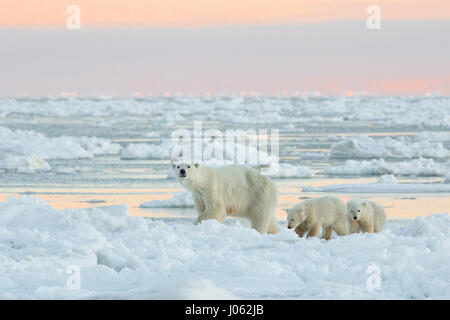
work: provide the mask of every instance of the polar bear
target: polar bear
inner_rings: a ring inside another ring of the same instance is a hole
[[[358,233],[359,231],[371,233],[381,231],[385,223],[386,219],[386,215],[383,207],[372,201],[368,200],[356,200],[354,199],[347,202],[347,210],[348,218],[350,226],[350,233]]]
[[[328,196],[319,198],[306,200],[296,205],[287,211],[288,213],[287,218],[288,228],[291,229],[295,227],[295,231],[301,238],[306,232],[308,237],[318,236],[317,235],[322,226],[323,227],[323,231],[322,235],[324,239],[329,240],[333,230],[340,236],[348,234],[348,228],[346,220],[346,206],[344,202],[337,198]]]
[[[206,219],[215,219],[221,223],[227,215],[230,216],[246,218],[250,220],[252,228],[263,234],[268,233],[273,234],[279,231],[278,224],[274,215],[277,204],[277,189],[275,184],[268,178],[260,173],[257,169],[242,165],[228,165],[221,167],[210,167],[194,163],[181,163],[177,164],[172,164],[175,178],[189,191],[192,193],[195,207],[198,213],[197,224]]]

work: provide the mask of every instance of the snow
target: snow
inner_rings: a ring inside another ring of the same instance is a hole
[[[52,169],[48,162],[40,158],[33,154],[33,155],[27,157],[25,156],[20,156],[8,155],[2,162],[0,159],[0,168],[13,171],[24,173],[31,173],[39,171],[49,171]]]
[[[12,299],[23,298],[47,299],[52,298],[114,298],[137,299],[177,298],[182,299],[228,299],[232,298],[291,299],[450,299],[450,214],[435,214],[410,220],[389,220],[385,229],[380,234],[354,234],[326,241],[318,238],[298,238],[293,231],[281,226],[281,232],[275,235],[262,235],[236,220],[226,220],[225,225],[210,220],[196,226],[190,220],[168,221],[152,220],[128,215],[126,206],[122,205],[76,210],[57,211],[39,199],[23,195],[20,199],[10,198],[0,206],[0,298]],[[74,266],[80,270],[80,289],[67,287],[69,274],[65,272]],[[379,270],[381,287],[374,288],[367,285],[374,269]]]
[[[398,182],[394,175],[390,174],[385,174],[387,175],[383,175],[380,177],[379,178],[376,183],[381,184],[397,184]]]
[[[356,121],[369,121],[378,125],[389,126],[410,126],[441,129],[450,128],[450,99],[446,97],[423,97],[418,96],[406,97],[333,97],[320,96],[316,97],[278,97],[268,98],[262,97],[246,98],[240,97],[208,98],[193,98],[183,97],[136,99],[103,98],[97,99],[56,99],[52,98],[31,100],[17,99],[0,99],[0,109],[3,116],[15,115],[40,116],[69,117],[74,116],[91,118],[96,117],[104,119],[111,117],[125,118],[130,117],[147,117],[154,122],[169,122],[186,121],[192,119],[207,121],[211,120],[232,123],[281,123],[285,125],[302,123],[306,124],[328,122],[342,123],[347,120]]]
[[[202,161],[197,161],[206,165],[213,166],[219,166],[229,164],[236,164],[236,163],[253,165],[266,164],[270,164],[279,161],[277,157],[270,155],[266,152],[258,149],[251,145],[243,143],[235,143],[233,151],[227,149],[225,141],[209,141],[203,138],[202,143]],[[170,159],[173,152],[179,151],[175,158],[174,155],[174,162],[181,162],[190,163],[195,162],[194,155],[183,155],[183,145],[175,145],[171,140],[163,140],[160,144],[132,143],[122,150],[121,155],[121,159]],[[189,141],[188,143],[189,150],[192,147]]]
[[[232,150],[228,149],[225,140],[226,139],[210,141],[203,139],[203,164],[215,166],[230,164],[246,164],[252,166],[263,164],[264,165],[269,165],[279,161],[278,157],[270,154],[261,149],[258,149],[255,145],[243,143],[239,141],[234,141],[233,148]],[[245,135],[239,135],[243,140],[249,137]],[[233,135],[232,130],[228,134]]]
[[[172,146],[172,144],[167,141],[163,141],[160,145],[154,144],[138,143],[136,144],[132,143],[127,145],[127,147],[122,150],[121,155],[121,159],[169,159]]]
[[[190,192],[173,193],[173,181],[157,179],[155,187],[168,188],[167,194],[155,194],[151,199],[160,199],[141,203],[142,208],[164,208],[145,212],[163,212],[150,219],[130,216],[126,205],[102,206],[111,200],[110,195],[103,199],[101,193],[84,198],[85,186],[95,186],[130,202],[128,188],[148,188],[148,171],[158,177],[167,169],[173,143],[168,139],[174,130],[184,128],[191,132],[195,120],[204,121],[205,131],[214,128],[224,133],[226,129],[280,128],[280,170],[270,178],[314,178],[310,185],[322,185],[329,178],[322,175],[378,176],[377,183],[304,187],[303,191],[365,194],[370,199],[380,192],[391,198],[400,193],[427,193],[432,201],[450,192],[450,99],[446,97],[317,97],[241,98],[59,99],[0,99],[0,123],[9,128],[0,126],[0,172],[5,175],[5,193],[15,193],[18,185],[58,196],[58,206],[85,205],[99,206],[87,209],[58,211],[39,199],[27,196],[0,202],[0,298],[43,298],[210,299],[253,298],[308,299],[383,299],[450,299],[450,218],[448,214],[437,214],[410,220],[388,220],[385,230],[378,234],[356,234],[325,241],[317,238],[300,239],[280,221],[281,232],[276,235],[260,235],[249,227],[248,221],[229,218],[222,224],[210,220],[195,226],[194,210],[165,208],[193,208]],[[237,152],[245,153],[244,164],[251,165],[279,163],[279,158],[244,145],[237,145]],[[206,151],[203,164],[214,166],[235,163],[232,153],[224,151],[220,143],[210,143],[204,140],[202,145],[223,154],[223,159]],[[81,269],[81,290],[67,288],[68,271],[72,265]],[[277,181],[282,202],[292,198],[291,188],[307,181]],[[380,268],[381,288],[372,291],[366,286],[372,265]],[[441,177],[433,183],[399,183],[396,179],[405,176]],[[123,159],[163,159],[146,163],[118,160]],[[367,136],[341,137],[349,132],[366,132]],[[50,187],[67,186],[73,190],[46,190]],[[117,156],[78,161],[104,154]],[[123,184],[126,194],[111,188]],[[141,137],[148,143],[134,143]],[[431,214],[425,205],[423,215]],[[123,150],[116,140],[126,144]]]
[[[274,173],[275,174],[270,174],[270,177],[275,178],[311,178],[315,176],[314,172],[312,170],[305,166],[298,165],[294,165],[287,163],[280,163],[278,168],[278,172]]]
[[[422,141],[438,141],[443,142],[450,141],[450,134],[446,134],[438,132],[435,132],[423,131],[418,133],[417,132],[416,139]]]
[[[435,142],[426,140],[422,137],[414,141],[410,141],[403,137],[398,139],[394,139],[390,137],[378,138],[374,138],[364,135],[360,135],[355,137],[348,137],[341,141],[332,144],[330,152],[331,158],[417,158],[421,157],[440,158],[446,158],[450,157],[450,151],[445,148],[442,142]]]
[[[52,137],[47,137],[39,132],[17,130],[13,131],[5,127],[0,127],[0,155],[8,154],[12,156],[35,157],[45,160],[52,159],[67,159],[92,158],[96,155],[107,154],[117,154],[120,150],[120,145],[113,143],[109,140],[95,137],[72,137],[68,136]]]
[[[190,192],[180,192],[182,193],[177,193],[173,195],[173,197],[163,200],[153,200],[148,202],[144,202],[140,204],[140,208],[183,208],[194,207],[193,199]]]
[[[366,175],[372,175],[393,174],[407,176],[444,176],[447,170],[441,165],[437,163],[432,159],[419,158],[408,161],[400,162],[387,162],[383,159],[361,160],[363,161],[353,160],[347,160],[343,165],[327,168],[323,172],[329,175],[353,175],[357,176]]]

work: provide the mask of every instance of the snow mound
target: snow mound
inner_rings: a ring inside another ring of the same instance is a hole
[[[72,137],[68,136],[54,137],[47,137],[43,134],[32,131],[25,131],[19,130],[13,131],[4,127],[0,127],[0,157],[7,155],[28,157],[33,156],[46,160],[49,159],[67,159],[92,158],[96,155],[105,154],[117,154],[120,150],[120,145],[113,143],[109,140],[95,137]]]
[[[280,163],[279,166],[278,172],[273,174],[270,174],[270,177],[275,178],[311,178],[315,176],[314,172],[307,167],[303,166],[298,166],[287,163]]]
[[[397,184],[398,182],[394,175],[390,174],[385,174],[387,175],[383,175],[380,177],[379,178],[376,183],[381,184]]]
[[[148,144],[142,143],[134,144],[134,143],[127,145],[127,147],[122,150],[121,155],[121,159],[167,159],[170,157],[170,153],[172,146],[172,144],[164,140],[160,145],[152,144]]]
[[[443,166],[436,163],[431,159],[419,158],[421,159],[414,159],[410,161],[400,162],[387,162],[383,159],[373,159],[369,161],[365,160],[360,161],[354,160],[347,160],[343,165],[325,169],[323,172],[329,175],[354,175],[358,176],[363,175],[372,175],[393,174],[407,176],[445,176],[446,169]]]
[[[142,208],[181,208],[194,207],[192,196],[190,192],[184,192],[180,193],[176,193],[172,198],[170,198],[163,200],[153,200],[148,202],[144,202],[140,204],[141,209]]]
[[[445,182],[446,183],[450,183],[450,172],[448,172],[445,177],[444,183]]]
[[[208,279],[201,278],[196,280],[187,282],[186,284],[182,284],[179,290],[171,293],[170,298],[174,299],[193,300],[229,300],[238,299],[238,297],[232,294],[228,291],[224,289],[217,287],[212,281]]]
[[[0,168],[19,172],[28,173],[32,173],[38,171],[50,171],[51,167],[48,162],[40,158],[33,154],[33,155],[27,157],[25,156],[14,156],[8,155],[6,159],[0,162]]]
[[[410,141],[403,138],[397,140],[389,137],[375,139],[364,135],[354,137],[346,138],[342,141],[338,142],[332,144],[330,154],[332,158],[417,158],[421,157],[440,158],[446,158],[450,157],[450,151],[445,148],[441,142],[431,142],[427,140],[420,139],[417,141]]]
[[[383,231],[377,234],[352,234],[327,241],[317,238],[300,238],[291,230],[283,227],[277,235],[263,235],[238,223],[231,226],[208,220],[197,226],[185,221],[166,222],[129,216],[125,205],[97,207],[87,209],[57,211],[39,199],[24,196],[18,199],[10,198],[0,204],[0,298],[17,299],[121,298],[136,299],[180,298],[185,299],[229,299],[233,298],[258,299],[450,299],[450,215],[436,214],[409,221],[389,221]],[[373,289],[367,285],[374,266],[379,269],[380,287]],[[69,271],[79,269],[79,288],[68,287]]]

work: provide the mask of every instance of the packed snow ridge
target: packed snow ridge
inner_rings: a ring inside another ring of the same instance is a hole
[[[365,135],[358,136],[346,138],[342,141],[338,142],[332,144],[330,154],[332,158],[418,158],[422,157],[437,158],[446,158],[450,157],[450,151],[445,148],[442,142],[432,142],[428,140],[424,140],[419,136],[416,140],[410,141],[403,137],[399,139],[394,139],[390,137],[378,138],[372,138]]]
[[[105,154],[117,154],[120,150],[120,145],[113,143],[109,140],[95,137],[73,137],[69,136],[53,137],[47,137],[43,134],[32,131],[27,131],[17,130],[13,131],[5,127],[0,127],[0,157],[6,155],[29,158],[30,157],[39,158],[44,160],[53,159],[67,159],[92,158],[96,155]],[[5,160],[10,163],[14,160]]]
[[[18,199],[10,198],[0,206],[0,298],[12,299],[21,298],[135,298],[218,299],[222,298],[299,299],[450,299],[450,216],[446,214],[435,214],[408,221],[388,221],[386,228],[378,234],[352,234],[327,241],[317,238],[298,238],[296,234],[282,225],[281,232],[275,235],[262,235],[236,220],[227,219],[224,224],[209,220],[195,226],[192,221],[166,222],[129,216],[125,205],[100,207],[78,210],[55,210],[40,199],[24,196]],[[379,269],[380,287],[375,289],[368,287],[368,272],[374,266]],[[67,272],[76,268],[80,273],[79,290],[67,286],[70,276]]]
[[[366,175],[376,175],[391,174],[407,176],[444,176],[446,172],[446,168],[442,165],[437,163],[432,159],[419,158],[408,161],[400,162],[387,162],[383,159],[361,160],[363,161],[353,160],[348,160],[342,165],[324,169],[323,173],[330,175],[353,175],[357,176]]]
[[[194,204],[191,192],[182,192],[180,193],[176,193],[170,198],[162,200],[154,200],[146,202],[141,203],[140,206],[142,208],[183,208],[194,207]]]

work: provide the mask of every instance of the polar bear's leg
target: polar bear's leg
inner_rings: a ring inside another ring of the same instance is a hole
[[[317,236],[320,230],[320,227],[322,227],[318,224],[314,224],[316,225],[313,225],[311,229],[309,231],[307,236],[308,238],[311,237]]]
[[[359,233],[360,229],[359,223],[349,219],[348,221],[349,223],[349,232],[350,234],[355,233]]]
[[[219,222],[223,222],[226,216],[226,211],[225,207],[222,203],[218,202],[212,202],[210,206],[202,213],[198,215],[197,223],[199,223],[204,220],[210,219],[214,219],[218,221]]]
[[[374,227],[374,232],[377,233],[380,231],[381,231],[381,229],[379,225],[377,224],[375,224]]]
[[[346,223],[345,218],[335,221],[333,228],[334,230],[338,236],[341,236],[349,234],[349,231]]]
[[[199,215],[201,215],[205,210],[205,205],[202,198],[196,195],[193,195],[193,199],[195,207]]]
[[[374,232],[374,227],[372,222],[370,221],[363,220],[359,220],[359,224],[360,228],[363,232],[372,233]]]
[[[381,208],[375,215],[374,218],[375,221],[374,226],[374,232],[378,233],[379,232],[383,229],[385,223],[386,217],[385,212],[384,214],[384,209]]]
[[[275,234],[279,232],[279,227],[277,221],[275,217],[272,217],[272,218],[269,225],[268,233],[271,234]]]
[[[256,230],[262,234],[268,233],[269,225],[271,221],[264,212],[259,211],[253,211],[253,209],[250,215],[251,227]]]
[[[380,221],[376,221],[376,223],[374,225],[374,232],[376,233],[380,232],[383,228],[385,222],[384,221],[384,220]]]
[[[325,240],[329,240],[331,239],[332,231],[333,230],[331,226],[326,226],[328,227],[324,227],[323,233],[323,237]]]
[[[308,225],[307,220],[305,220],[297,226],[294,230],[299,237],[303,237],[305,233],[309,231],[308,229]]]

